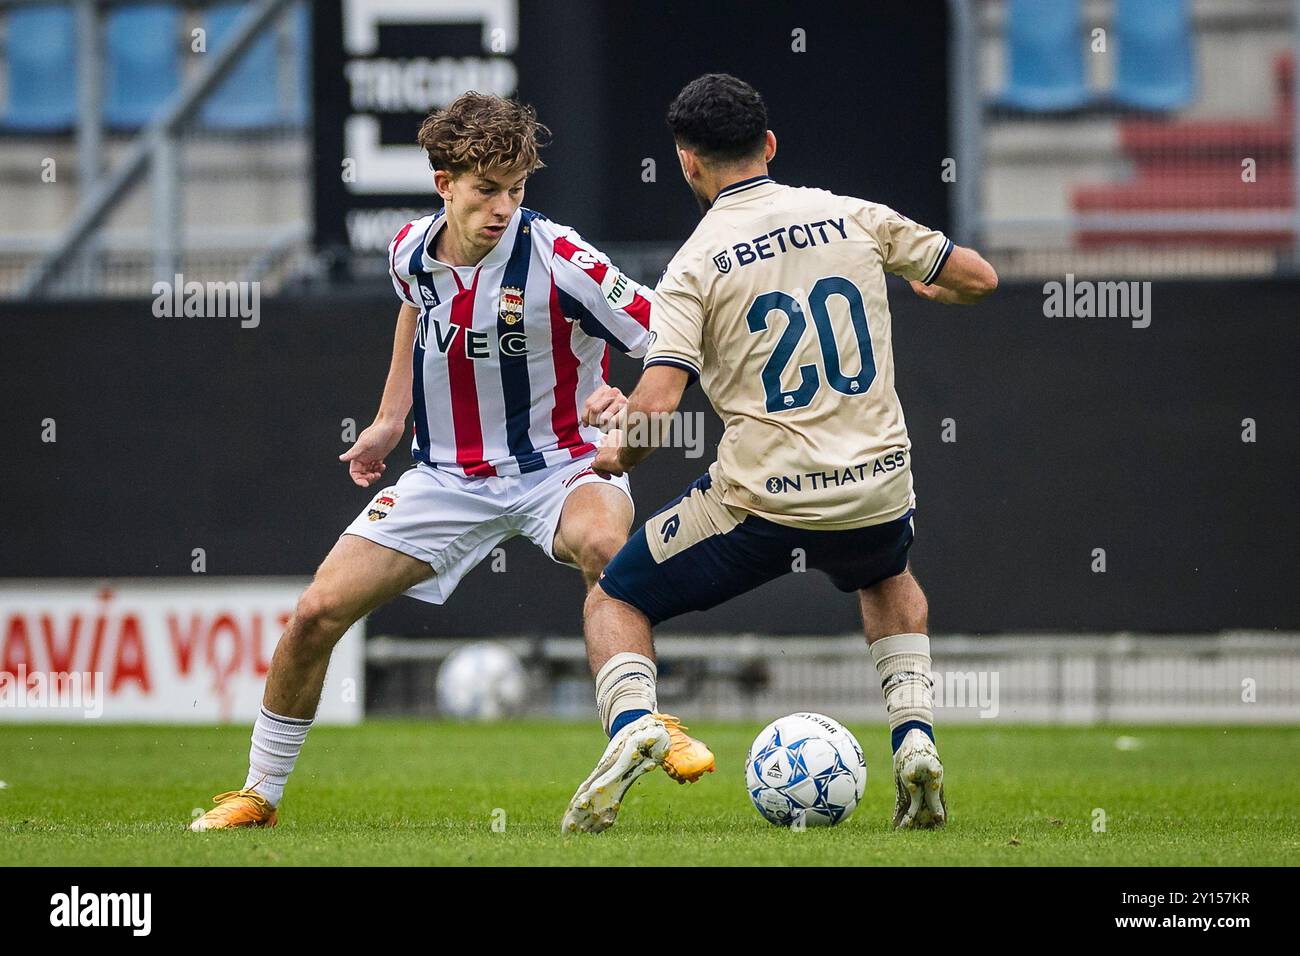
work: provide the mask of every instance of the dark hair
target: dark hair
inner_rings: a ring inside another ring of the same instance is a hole
[[[748,158],[763,150],[769,121],[766,107],[760,94],[748,84],[729,74],[706,74],[688,83],[671,103],[667,115],[667,124],[677,142],[698,152],[706,158],[726,161]]]

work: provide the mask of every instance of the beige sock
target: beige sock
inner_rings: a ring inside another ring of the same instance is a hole
[[[919,721],[933,726],[933,681],[931,677],[931,661],[928,635],[917,633],[902,633],[881,638],[870,645],[871,654],[881,680],[891,731],[909,721]]]
[[[607,736],[615,719],[623,712],[643,709],[654,713],[657,708],[655,690],[657,671],[655,663],[643,655],[627,652],[614,655],[601,669],[596,678],[596,696],[598,713]]]

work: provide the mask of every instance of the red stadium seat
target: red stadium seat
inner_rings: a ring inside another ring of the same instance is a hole
[[[1291,246],[1294,230],[1269,223],[1239,228],[1223,214],[1237,211],[1251,215],[1269,211],[1290,215],[1296,204],[1293,176],[1293,120],[1290,95],[1294,62],[1288,54],[1275,60],[1276,87],[1281,94],[1275,118],[1261,121],[1203,120],[1171,123],[1151,120],[1131,120],[1120,123],[1119,140],[1123,155],[1132,161],[1136,173],[1128,181],[1076,186],[1070,200],[1074,212],[1098,218],[1108,213],[1130,218],[1136,213],[1153,213],[1150,228],[1126,229],[1091,224],[1077,231],[1078,245],[1088,248],[1122,245],[1181,246],[1231,244],[1254,248]],[[1157,217],[1160,213],[1205,214],[1205,228],[1192,231],[1163,228]],[[1243,181],[1244,159],[1254,159],[1253,181]]]

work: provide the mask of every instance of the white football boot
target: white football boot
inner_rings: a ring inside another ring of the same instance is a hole
[[[671,745],[670,733],[662,720],[652,714],[647,714],[624,727],[613,737],[592,773],[576,791],[562,819],[562,832],[601,832],[613,825],[625,793],[636,780],[661,764]]]
[[[946,824],[946,808],[943,789],[944,770],[933,741],[922,730],[914,728],[908,732],[894,757],[894,770],[896,789],[894,829],[941,829]]]

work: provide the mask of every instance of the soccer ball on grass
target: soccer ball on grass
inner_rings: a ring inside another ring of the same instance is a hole
[[[746,759],[746,786],[754,806],[763,817],[775,825],[796,827],[836,825],[849,818],[863,794],[866,781],[866,766],[861,748],[851,733],[835,720],[820,714],[806,712],[788,715],[769,724],[757,736]]]

